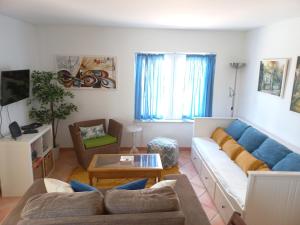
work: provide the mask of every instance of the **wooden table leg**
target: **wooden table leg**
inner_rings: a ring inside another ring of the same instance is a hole
[[[161,173],[160,171],[157,177],[156,182],[160,182],[161,180]]]
[[[92,187],[93,183],[93,177],[90,173],[89,175],[89,183]]]
[[[161,180],[161,176],[158,176],[158,177],[157,181],[160,182]]]

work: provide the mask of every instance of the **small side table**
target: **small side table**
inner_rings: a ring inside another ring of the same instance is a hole
[[[134,154],[139,153],[139,151],[136,147],[135,144],[136,146],[136,135],[137,133],[142,131],[142,127],[134,125],[130,125],[127,127],[127,131],[130,133],[132,133],[132,147],[130,151],[130,154]]]

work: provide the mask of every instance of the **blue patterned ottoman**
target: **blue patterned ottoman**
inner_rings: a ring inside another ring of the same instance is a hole
[[[156,153],[160,154],[161,159],[163,168],[169,168],[175,166],[178,162],[179,154],[179,150],[178,145],[176,140],[168,138],[161,137],[157,137],[150,141],[147,145],[147,153]]]

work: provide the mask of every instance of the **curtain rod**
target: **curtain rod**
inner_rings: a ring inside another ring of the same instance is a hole
[[[210,52],[195,52],[197,53],[193,52],[157,52],[149,51],[145,52],[147,51],[143,51],[141,52],[136,52],[136,54],[179,54],[177,55],[181,54],[188,55],[186,54],[197,55],[216,55],[216,53]]]

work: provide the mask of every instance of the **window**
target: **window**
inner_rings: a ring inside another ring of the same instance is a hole
[[[135,119],[142,120],[157,120],[162,119],[167,120],[190,119],[196,117],[211,116],[212,112],[212,97],[215,59],[215,55],[211,54],[207,55],[179,54],[146,54],[138,53],[136,56],[136,76],[135,99]]]

